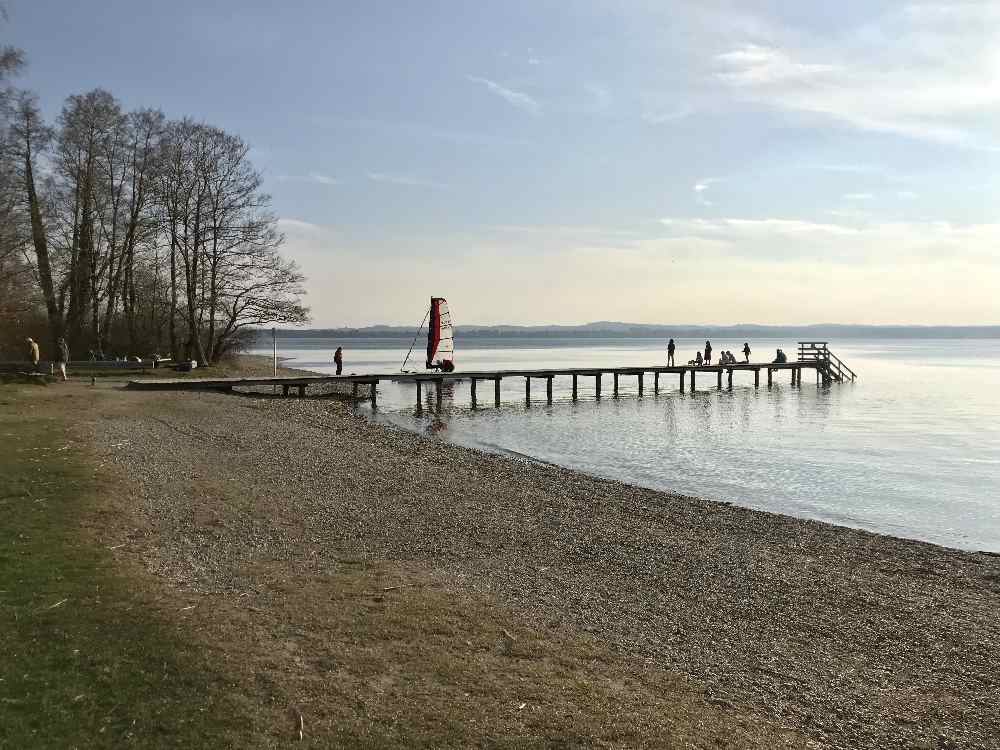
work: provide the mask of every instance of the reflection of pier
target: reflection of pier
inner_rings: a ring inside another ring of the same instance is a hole
[[[371,403],[376,404],[378,383],[383,380],[416,383],[417,401],[420,405],[423,384],[433,384],[437,392],[437,402],[441,403],[445,382],[469,380],[472,406],[478,405],[478,385],[482,382],[493,382],[493,402],[499,407],[501,400],[501,381],[506,378],[525,378],[525,400],[531,402],[531,380],[546,380],[546,399],[550,404],[553,399],[553,382],[556,377],[570,377],[572,381],[572,400],[578,400],[580,378],[594,378],[594,391],[597,399],[601,399],[603,378],[609,375],[612,379],[613,395],[617,396],[621,377],[637,377],[639,396],[643,395],[646,375],[652,374],[654,394],[661,390],[661,376],[674,375],[678,377],[680,391],[695,391],[698,374],[715,375],[717,389],[732,389],[734,376],[739,373],[753,373],[755,389],[761,387],[761,372],[765,372],[767,386],[772,387],[776,373],[790,372],[791,384],[801,386],[803,370],[815,371],[817,384],[828,385],[834,382],[854,381],[858,376],[830,351],[825,342],[800,342],[798,361],[785,362],[702,365],[545,369],[458,372],[398,373],[351,375],[310,375],[282,377],[201,379],[154,379],[130,381],[128,388],[152,390],[218,390],[229,391],[243,387],[281,386],[286,397],[292,388],[297,388],[300,396],[304,396],[308,386],[336,383],[350,384],[355,398],[361,385],[369,386]]]

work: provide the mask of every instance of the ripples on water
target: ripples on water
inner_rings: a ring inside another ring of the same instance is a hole
[[[735,373],[733,392],[716,390],[716,376],[702,373],[695,394],[678,392],[678,376],[661,376],[661,393],[653,395],[653,375],[646,375],[644,396],[638,397],[636,378],[622,376],[618,399],[612,397],[612,377],[604,375],[601,401],[594,400],[594,378],[579,378],[579,402],[571,402],[571,378],[555,378],[553,405],[545,403],[545,381],[532,381],[533,402],[526,406],[523,377],[503,380],[501,409],[493,408],[493,382],[479,383],[479,408],[471,409],[468,381],[446,388],[439,410],[432,387],[425,388],[419,408],[414,384],[380,383],[378,418],[426,434],[474,447],[517,454],[636,484],[969,549],[1000,550],[1000,340],[831,342],[831,349],[861,376],[857,383],[820,388],[806,371],[801,388],[791,386],[789,373],[775,373],[775,387],[754,389],[752,373]],[[473,347],[458,341],[458,369],[514,369],[649,365],[664,362],[664,342],[657,340],[605,339],[598,341],[546,341],[534,346]],[[410,341],[345,340],[345,372],[397,372]],[[332,372],[333,341],[315,340],[309,347],[279,350],[297,367]],[[776,346],[794,353],[795,342],[754,341],[754,361],[772,358]],[[701,342],[680,340],[677,361],[689,359]],[[716,352],[742,349],[742,341],[712,341]]]

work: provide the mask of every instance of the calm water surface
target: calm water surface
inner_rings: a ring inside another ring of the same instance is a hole
[[[653,395],[652,375],[646,375],[644,396],[638,397],[636,378],[622,377],[618,399],[612,397],[610,376],[603,377],[601,401],[595,399],[593,378],[580,378],[579,402],[571,402],[570,378],[556,378],[553,405],[545,404],[545,381],[533,382],[533,402],[525,404],[524,379],[503,380],[502,408],[494,409],[492,383],[479,383],[480,408],[471,409],[468,381],[447,388],[439,409],[432,386],[425,389],[419,406],[414,384],[382,382],[376,419],[467,446],[523,455],[627,482],[968,549],[1000,551],[1000,340],[930,341],[868,340],[831,342],[831,349],[861,376],[857,383],[820,388],[806,372],[802,387],[791,387],[789,373],[776,373],[775,387],[754,389],[752,373],[735,373],[733,392],[716,390],[715,375],[702,374],[696,393],[679,393],[677,376],[661,376],[661,393]],[[665,343],[659,340],[611,339],[571,340],[484,346],[456,341],[458,370],[651,365],[663,362]],[[410,341],[345,339],[345,372],[397,372]],[[314,340],[306,347],[279,346],[279,356],[292,358],[290,365],[330,373],[336,341]],[[754,361],[772,358],[777,346],[794,356],[795,341],[753,341]],[[677,361],[688,360],[701,342],[679,340]],[[742,341],[712,341],[715,351],[742,349]]]

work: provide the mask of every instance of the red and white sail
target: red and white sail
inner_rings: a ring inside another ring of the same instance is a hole
[[[453,329],[451,317],[447,302],[444,298],[432,297],[429,315],[426,368],[454,369],[454,346]]]

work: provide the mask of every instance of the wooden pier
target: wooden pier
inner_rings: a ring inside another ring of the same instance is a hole
[[[420,403],[423,385],[429,383],[435,387],[440,404],[444,382],[469,380],[472,406],[478,406],[478,386],[480,382],[492,382],[494,406],[500,407],[500,384],[503,379],[524,378],[526,400],[529,404],[532,397],[531,380],[544,380],[547,403],[553,402],[553,380],[557,377],[570,377],[572,381],[572,400],[578,400],[580,378],[594,378],[594,394],[598,400],[602,397],[603,378],[610,375],[614,397],[618,395],[621,377],[637,378],[639,396],[643,395],[646,375],[652,375],[654,393],[660,392],[663,376],[676,375],[680,392],[696,390],[698,374],[714,377],[716,390],[732,389],[735,374],[753,373],[755,389],[761,387],[761,372],[765,373],[767,387],[772,387],[776,373],[789,373],[791,385],[801,387],[803,370],[815,371],[817,384],[828,385],[834,382],[854,381],[857,375],[829,351],[825,342],[804,342],[800,344],[798,360],[784,363],[748,363],[705,365],[582,368],[410,373],[392,373],[345,375],[305,375],[288,377],[149,379],[129,381],[127,388],[145,390],[210,390],[231,391],[235,389],[267,386],[280,387],[286,397],[294,388],[300,396],[306,396],[308,387],[335,383],[350,384],[355,398],[361,385],[370,386],[369,397],[373,405],[377,405],[377,386],[382,381],[409,382],[415,384],[417,403]]]

